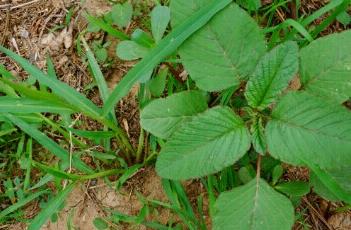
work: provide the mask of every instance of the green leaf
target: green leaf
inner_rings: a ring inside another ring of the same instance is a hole
[[[116,52],[117,56],[121,59],[126,61],[130,61],[142,58],[147,55],[150,50],[150,49],[140,45],[133,41],[122,41],[117,45]]]
[[[151,15],[151,28],[153,36],[157,44],[160,40],[161,40],[165,32],[170,21],[170,11],[169,7],[165,6],[158,5],[152,10]]]
[[[104,20],[97,18],[94,17],[88,14],[85,15],[87,16],[85,16],[89,23],[94,26],[94,30],[97,27],[103,30],[109,34],[110,35],[118,39],[123,40],[127,40],[129,39],[128,35],[118,30],[113,27],[107,22],[104,21]]]
[[[345,26],[349,25],[351,22],[351,18],[350,14],[346,11],[344,11],[337,16],[337,20]]]
[[[264,130],[262,118],[257,118],[259,119],[255,119],[251,127],[252,141],[253,146],[256,152],[262,155],[264,155],[265,154],[267,150],[267,146],[264,133]]]
[[[282,168],[281,164],[279,164],[275,166],[272,172],[272,184],[275,185],[283,175],[284,171],[283,166]]]
[[[265,51],[265,42],[263,34],[254,20],[243,10],[237,5],[233,3],[212,18],[210,22],[190,38],[179,48],[179,52],[182,62],[192,78],[196,83],[199,88],[208,91],[218,91],[235,86],[240,85],[240,80],[246,79],[256,66],[259,59]],[[200,9],[210,1],[186,0],[171,1],[172,21],[172,25],[175,26]]]
[[[301,50],[301,81],[304,89],[309,93],[332,101],[339,104],[343,103],[350,98],[351,94],[351,41],[351,31],[345,31],[345,32],[333,34],[316,40],[306,47]]]
[[[94,226],[97,230],[101,230],[108,229],[108,224],[104,219],[100,218],[95,218],[93,221]]]
[[[245,8],[251,11],[257,11],[261,6],[261,0],[240,0],[236,2],[239,2],[237,3],[243,6]]]
[[[170,55],[187,39],[196,31],[206,24],[210,19],[229,4],[233,1],[231,0],[223,0],[219,1],[215,1],[194,14],[189,18],[184,21],[163,39],[159,43],[156,47],[151,50],[145,58],[132,68],[128,73],[120,82],[113,91],[104,106],[103,111],[103,115],[105,115],[114,108],[117,102],[126,95],[132,87],[143,75],[145,73],[149,72],[165,58]]]
[[[240,117],[234,114],[232,110],[227,107],[215,107],[204,112],[195,117],[190,121],[185,123],[173,134],[164,146],[157,160],[156,167],[157,172],[161,177],[176,180],[181,180],[205,176],[217,172],[234,163],[242,157],[250,147],[250,137],[249,133]]]
[[[154,46],[154,42],[152,37],[149,34],[138,28],[132,33],[131,38],[131,40],[137,43],[138,44],[143,46],[147,48],[152,48]]]
[[[141,112],[141,126],[147,131],[160,138],[167,139],[179,126],[183,122],[191,119],[191,118],[199,113],[204,112],[207,108],[207,102],[205,96],[201,92],[197,91],[185,91],[180,93],[174,94],[166,98],[158,99],[153,101],[146,106]]]
[[[27,72],[38,80],[42,84],[50,87],[55,94],[63,99],[75,108],[82,112],[95,118],[100,116],[100,109],[83,95],[79,93],[73,88],[62,82],[45,74],[39,69],[30,63],[25,59],[13,52],[1,46],[0,47],[0,52],[4,53],[10,57],[23,67]]]
[[[113,22],[118,26],[121,28],[128,26],[132,18],[133,12],[133,8],[131,4],[132,3],[126,2],[123,4],[117,4],[113,6],[111,11],[112,15]]]
[[[63,190],[58,193],[56,197],[53,198],[48,202],[46,207],[33,219],[28,228],[28,230],[36,230],[40,229],[42,225],[43,225],[48,221],[50,217],[58,211],[60,207],[64,202],[67,197],[74,188],[75,184],[76,183],[71,183]]]
[[[219,197],[216,203],[217,212],[214,217],[214,223],[213,230],[229,230],[233,229],[250,230],[269,230],[273,229],[286,230],[290,230],[294,223],[294,209],[289,199],[277,192],[267,184],[264,180],[256,178],[243,186],[235,188],[231,191],[222,193]]]
[[[8,119],[17,126],[24,132],[26,133],[33,138],[44,147],[46,148],[53,154],[65,162],[69,162],[70,161],[69,157],[69,153],[55,142],[49,138],[44,134],[24,121],[20,118],[10,114],[5,114],[6,118]],[[72,165],[78,169],[84,172],[91,173],[94,171],[77,157],[77,155],[72,155],[74,156],[72,160]]]
[[[168,74],[168,68],[164,68],[166,69],[162,69],[158,75],[149,81],[146,85],[150,91],[151,95],[155,97],[160,97],[164,91],[165,89],[167,76]]]
[[[314,163],[322,168],[347,167],[351,164],[351,156],[350,152],[351,146],[351,112],[345,108],[338,105],[327,104],[324,100],[313,97],[303,92],[293,92],[284,96],[272,113],[272,119],[268,124],[265,132],[267,140],[268,150],[272,156],[290,164],[297,165],[305,165],[305,162]]]
[[[56,104],[51,101],[40,100],[36,100],[25,98],[12,98],[14,97],[1,96],[0,99],[0,112],[3,113],[14,113],[18,114],[39,113],[43,112],[58,113],[68,113],[70,114],[74,112],[71,108],[62,106],[61,104]]]
[[[296,42],[289,41],[278,46],[265,55],[258,64],[255,71],[251,77],[247,84],[245,95],[248,101],[249,105],[255,108],[263,109],[275,101],[276,97],[289,85],[289,83],[296,74],[298,70],[298,47]]]
[[[339,168],[331,169],[324,171],[318,169],[311,172],[310,181],[312,187],[315,192],[324,198],[331,201],[343,201],[351,203],[351,171],[349,166],[344,168]],[[329,180],[332,183],[328,183]],[[314,169],[316,167],[311,167]]]
[[[26,205],[40,196],[49,192],[46,190],[42,191],[41,191],[34,193],[29,194],[28,196],[23,199],[20,200],[16,203],[1,211],[0,214],[0,220],[9,214],[13,212]]]
[[[301,181],[290,181],[292,182],[287,182],[279,184],[275,186],[275,189],[287,195],[294,196],[298,196],[300,197],[305,195],[309,193],[310,192],[310,188],[309,183]]]

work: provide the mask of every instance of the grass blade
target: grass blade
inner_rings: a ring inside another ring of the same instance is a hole
[[[205,25],[213,16],[221,10],[232,2],[232,0],[222,0],[218,1],[213,1],[212,3],[200,10],[179,26],[176,28],[162,40],[160,42],[155,48],[151,50],[149,54],[144,57],[138,64],[131,69],[128,73],[115,88],[109,97],[105,104],[103,108],[103,116],[105,116],[113,109],[116,104],[121,98],[125,96],[132,87],[145,73],[149,72],[156,66],[165,58],[171,54],[188,38],[195,32]]]
[[[103,101],[105,103],[108,98],[110,93],[104,77],[102,73],[98,63],[95,58],[93,53],[86,42],[84,38],[82,36],[81,40],[86,51],[86,54],[92,74],[96,82],[99,89],[100,94]],[[110,116],[117,126],[117,120],[114,113],[114,111],[112,108],[110,115]]]
[[[8,119],[17,126],[23,131],[33,138],[39,143],[46,148],[53,154],[65,162],[69,162],[69,153],[64,149],[59,146],[59,145],[44,134],[24,121],[17,117],[13,115],[9,114],[5,114],[6,118]],[[74,167],[81,171],[88,173],[93,173],[93,170],[83,162],[75,155],[73,155],[72,163]]]
[[[70,193],[74,188],[76,184],[72,183],[69,185],[63,190],[58,193],[56,197],[55,197],[49,201],[47,207],[40,212],[33,220],[30,225],[29,224],[28,230],[36,230],[40,229],[42,225],[46,223],[49,218],[56,212],[57,212],[59,208],[65,200]]]
[[[73,113],[74,111],[69,108],[62,107],[61,105],[54,104],[50,101],[39,100],[35,100],[24,98],[15,98],[6,96],[2,96],[1,98],[0,96],[0,112],[5,113],[16,113],[20,114],[37,113],[45,112],[56,113]]]
[[[31,194],[25,198],[20,200],[16,203],[12,205],[0,212],[0,220],[2,219],[9,214],[15,211],[24,206],[30,202],[34,200],[40,196],[49,192],[46,190]]]
[[[76,108],[80,111],[94,118],[98,118],[100,113],[100,109],[83,95],[79,93],[74,89],[62,82],[45,74],[39,69],[17,54],[9,50],[2,46],[0,46],[0,51],[8,56],[14,60],[24,68],[28,73],[34,77],[42,84],[47,86],[51,88],[54,93]]]
[[[81,40],[86,51],[86,54],[90,68],[92,72],[92,74],[96,82],[99,89],[100,94],[103,101],[106,101],[109,95],[109,91],[104,77],[98,64],[91,50],[83,37],[81,37]]]

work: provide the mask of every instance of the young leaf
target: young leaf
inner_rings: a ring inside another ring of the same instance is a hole
[[[161,151],[160,155],[157,160],[156,169],[161,177],[176,180],[181,180],[205,176],[219,171],[232,164],[242,157],[250,147],[250,137],[249,133],[240,117],[236,116],[231,109],[224,107],[215,107],[204,112],[195,117],[190,121],[185,123],[175,132],[167,142]]]
[[[345,31],[345,32],[333,34],[316,40],[306,47],[301,50],[301,79],[303,87],[307,92],[327,99],[340,104],[349,99],[351,95],[351,41],[351,31]]]
[[[296,74],[298,70],[298,47],[296,42],[289,41],[278,46],[265,55],[258,64],[255,71],[247,84],[245,95],[248,101],[249,105],[255,108],[263,109],[275,101],[276,97],[287,87],[289,83]]]
[[[117,4],[112,7],[112,12],[111,10],[113,22],[121,28],[128,26],[132,18],[133,12],[133,8],[131,4],[132,3],[126,2],[123,4]]]
[[[254,20],[243,10],[237,5],[233,3],[219,13],[205,26],[197,32],[180,47],[179,52],[182,62],[192,78],[196,83],[199,88],[208,91],[219,91],[230,87],[239,85],[241,79],[246,79],[256,66],[259,59],[265,51],[265,43],[263,34]],[[207,1],[199,1],[179,0],[171,2],[172,20],[173,27],[183,20],[184,20],[202,7]]]
[[[147,55],[150,50],[150,49],[140,45],[133,41],[122,41],[117,45],[116,52],[117,56],[121,59],[126,61],[130,61],[142,58]]]
[[[145,58],[132,68],[116,87],[111,94],[109,98],[105,104],[103,110],[103,115],[105,115],[114,108],[116,104],[121,98],[127,94],[132,87],[143,75],[145,73],[149,72],[165,58],[172,53],[187,39],[196,31],[202,27],[215,15],[233,1],[231,0],[222,0],[220,1],[214,1],[184,21],[163,39],[159,43],[156,47],[151,50]]]
[[[294,223],[294,209],[289,199],[277,192],[267,184],[264,180],[255,178],[250,182],[242,186],[235,188],[231,191],[222,193],[219,197],[216,203],[217,212],[214,217],[214,230],[227,230],[231,229],[252,230],[269,230],[273,229],[290,230]]]
[[[287,182],[279,184],[275,186],[275,189],[287,195],[294,196],[298,196],[300,197],[305,195],[310,192],[310,187],[308,183],[301,181],[289,181],[291,182]]]
[[[161,138],[166,139],[180,126],[178,125],[190,119],[199,113],[204,112],[207,108],[207,102],[205,96],[201,92],[197,91],[186,91],[180,93],[174,94],[166,98],[154,100],[143,109],[140,116],[141,118],[141,126],[146,130],[156,136]]]
[[[305,165],[305,162],[313,163],[323,168],[348,167],[351,163],[351,156],[350,152],[351,146],[351,112],[348,110],[338,105],[327,104],[324,100],[313,97],[303,92],[292,92],[283,97],[273,112],[271,121],[267,124],[266,134],[268,149],[272,156],[290,164],[299,165]]]
[[[31,223],[28,228],[28,230],[35,230],[40,229],[42,225],[46,223],[51,216],[58,211],[60,207],[63,203],[72,190],[74,189],[75,183],[72,183],[69,185],[63,190],[58,193],[56,197],[52,198],[48,203],[46,207],[35,217]]]
[[[152,11],[151,14],[151,28],[153,36],[156,42],[157,43],[161,40],[163,36],[170,21],[170,9],[166,6],[157,5]]]
[[[264,129],[261,118],[257,119],[255,119],[254,122],[251,127],[252,141],[253,146],[256,152],[262,155],[263,155],[266,153],[267,149],[265,137],[264,133]]]

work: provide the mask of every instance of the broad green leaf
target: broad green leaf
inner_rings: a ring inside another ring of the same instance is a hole
[[[43,112],[58,113],[73,113],[74,111],[68,107],[68,108],[63,106],[60,104],[56,104],[51,101],[40,100],[36,100],[25,98],[16,98],[4,96],[0,97],[0,112],[3,113],[14,113],[18,114],[39,113]]]
[[[245,94],[248,101],[249,105],[255,108],[263,109],[275,101],[276,98],[284,89],[288,87],[289,83],[296,74],[298,70],[298,47],[296,42],[291,41],[282,44],[273,49],[262,58],[258,64],[255,71],[248,81]]]
[[[195,32],[205,25],[210,19],[229,4],[233,1],[231,0],[222,0],[220,1],[215,1],[192,15],[192,16],[185,20],[163,39],[159,43],[156,47],[151,50],[145,58],[132,68],[116,87],[111,94],[109,98],[105,104],[103,110],[103,115],[105,115],[114,108],[117,102],[126,95],[135,83],[146,73],[150,71],[168,56],[172,54],[179,46]]]
[[[255,119],[251,127],[252,141],[253,146],[256,152],[262,155],[263,155],[266,153],[267,149],[266,142],[265,138],[264,131],[263,123],[261,118],[257,119]]]
[[[141,58],[142,58],[147,55],[150,50],[150,49],[140,45],[133,41],[122,41],[117,45],[116,52],[117,56],[121,59],[127,61],[135,60]]]
[[[351,163],[351,156],[350,152],[351,146],[351,112],[345,108],[338,105],[327,104],[324,100],[309,95],[303,92],[292,92],[283,97],[273,112],[271,121],[268,123],[265,134],[267,139],[268,151],[272,156],[290,164],[297,165],[306,165],[305,162],[313,163],[323,168],[348,167]]]
[[[157,5],[152,11],[151,14],[151,28],[153,36],[157,44],[160,40],[161,40],[165,32],[170,21],[170,9],[166,6]]]
[[[234,163],[242,157],[250,147],[250,137],[249,132],[246,128],[244,122],[227,107],[215,107],[204,112],[195,117],[190,121],[185,123],[180,127],[174,133],[163,147],[156,163],[156,170],[161,177],[176,180],[181,180],[205,176],[217,172]]]
[[[241,79],[246,79],[256,66],[260,57],[265,53],[265,43],[263,34],[254,20],[243,10],[237,5],[233,3],[212,18],[210,22],[192,36],[179,48],[179,52],[182,62],[192,78],[196,83],[199,88],[208,91],[218,91],[235,86],[239,85]],[[185,19],[211,1],[185,0],[171,1],[172,25],[175,26]]]
[[[201,92],[197,91],[187,91],[175,94],[174,94],[166,98],[158,99],[153,101],[146,106],[142,111],[140,116],[141,118],[141,126],[146,130],[156,136],[161,138],[166,139],[178,128],[180,124],[187,120],[190,120],[191,118],[199,113],[204,112],[207,108],[207,102],[205,96]]]
[[[235,188],[231,191],[222,193],[219,197],[216,203],[217,212],[214,217],[213,230],[230,230],[234,229],[247,230],[270,230],[274,229],[285,230],[290,230],[294,223],[294,209],[289,199],[277,192],[262,179],[255,178],[250,182],[242,186]]]
[[[75,108],[82,112],[95,118],[100,116],[100,109],[83,95],[79,93],[73,88],[62,82],[54,78],[52,78],[45,74],[39,69],[30,63],[25,59],[13,52],[1,46],[0,47],[0,52],[4,53],[10,57],[23,67],[29,74],[33,76],[42,84],[47,86],[51,88],[54,93],[55,94],[63,99]]]
[[[132,18],[133,12],[133,8],[131,4],[132,3],[126,2],[123,4],[117,4],[113,6],[111,11],[112,15],[113,22],[121,28],[128,26]]]
[[[345,31],[345,32],[333,34],[316,40],[306,47],[301,50],[301,79],[303,87],[308,93],[321,97],[323,97],[336,103],[341,104],[350,98],[351,94],[351,35],[351,31]]]
[[[291,182],[286,182],[276,185],[274,188],[279,191],[287,195],[294,196],[303,196],[309,193],[310,192],[310,188],[309,183],[301,181],[289,181]]]
[[[22,131],[26,133],[33,138],[44,147],[46,148],[53,154],[65,162],[69,162],[70,160],[68,151],[67,151],[61,147],[55,142],[49,138],[44,134],[24,121],[20,118],[10,114],[5,114],[6,118],[8,119],[14,124],[19,127]],[[72,161],[72,165],[78,169],[84,172],[91,173],[94,171],[76,156],[78,155],[73,155]]]
[[[28,228],[28,230],[36,230],[41,229],[41,226],[45,224],[49,219],[52,215],[58,211],[60,207],[64,202],[67,197],[74,188],[76,184],[75,183],[71,183],[63,190],[58,193],[56,197],[54,197],[50,200],[45,208],[41,210],[41,212],[33,219]]]

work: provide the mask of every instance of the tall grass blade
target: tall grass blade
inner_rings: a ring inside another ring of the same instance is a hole
[[[165,58],[171,54],[188,38],[195,32],[205,25],[213,16],[221,10],[232,2],[232,0],[220,0],[218,1],[213,1],[212,3],[200,10],[175,29],[163,39],[160,42],[157,46],[153,49],[135,66],[131,69],[128,73],[115,88],[109,97],[105,104],[103,108],[103,116],[105,116],[113,109],[116,104],[121,98],[125,96],[132,87],[145,73],[149,72],[156,66]]]
[[[2,96],[1,98],[0,96],[0,112],[3,113],[16,113],[20,114],[37,113],[45,112],[56,113],[73,113],[74,111],[69,108],[62,107],[62,106],[57,104],[53,104],[52,101],[36,100],[24,98],[15,98],[6,96]]]

